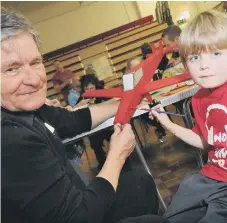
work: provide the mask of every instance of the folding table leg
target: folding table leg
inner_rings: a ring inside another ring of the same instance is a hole
[[[92,169],[89,157],[88,153],[85,147],[85,151],[84,149],[85,153],[88,163],[89,168],[92,173]]]
[[[131,122],[132,128],[134,132],[136,139],[136,148],[135,148],[139,158],[143,166],[149,175],[154,179],[150,169],[149,168],[144,156],[141,150],[142,143],[141,143],[139,138],[138,137],[138,132],[137,134],[134,124],[133,126],[133,122]],[[158,195],[159,200],[161,205],[164,210],[164,212],[167,208],[165,203],[158,189],[157,184],[156,187]]]

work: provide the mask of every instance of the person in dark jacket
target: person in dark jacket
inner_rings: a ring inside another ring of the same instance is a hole
[[[1,102],[2,109],[1,120],[1,133],[2,177],[1,182],[2,198],[1,202],[2,206],[1,214],[2,222],[7,223],[15,222],[24,223],[39,222],[58,223],[93,222],[98,223],[123,221],[124,222],[133,222],[132,217],[139,217],[142,222],[147,222],[147,214],[157,214],[158,203],[156,189],[152,177],[142,171],[129,173],[120,176],[121,170],[125,160],[135,147],[135,138],[129,124],[123,126],[115,125],[115,131],[111,138],[110,147],[106,162],[98,175],[87,185],[83,182],[78,173],[69,164],[65,156],[65,149],[61,140],[66,137],[71,137],[94,128],[105,120],[111,117],[116,113],[119,103],[117,102],[106,105],[98,105],[72,112],[63,109],[45,105],[47,86],[46,74],[39,48],[39,40],[35,31],[28,21],[21,14],[2,8],[1,15]],[[149,215],[149,222],[166,222],[165,220]]]

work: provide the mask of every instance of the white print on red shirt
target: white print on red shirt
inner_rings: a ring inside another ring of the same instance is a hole
[[[205,126],[207,130],[208,138],[208,142],[209,144],[214,146],[214,151],[210,152],[209,154],[209,158],[208,162],[215,164],[224,169],[227,170],[227,107],[223,105],[219,104],[211,104],[207,109]],[[217,120],[215,118],[216,116]]]

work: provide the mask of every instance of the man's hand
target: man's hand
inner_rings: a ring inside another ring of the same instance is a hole
[[[111,138],[110,144],[110,148],[107,159],[114,160],[123,161],[124,164],[124,162],[134,149],[136,144],[136,142],[134,134],[132,130],[131,125],[127,124],[123,125],[125,126],[121,126],[118,124],[117,123],[114,127],[114,133]]]
[[[131,153],[134,149],[136,144],[135,137],[132,130],[130,125],[128,124],[127,124],[123,126],[117,125],[114,126],[114,133],[111,138],[110,145],[109,153],[108,153],[106,161],[102,169],[98,175],[97,176],[97,177],[101,177],[109,181],[112,185],[115,190],[116,191],[118,184],[119,176],[126,159]]]
[[[73,110],[72,106],[69,105],[65,107],[64,108],[69,111],[73,111]]]
[[[46,98],[45,104],[49,105],[47,106],[61,107],[62,107],[60,102],[56,99],[52,99],[52,100]]]
[[[88,98],[90,99],[84,99],[82,100],[77,104],[73,107],[73,109],[78,108],[82,106],[87,105],[90,101],[92,99]]]
[[[87,104],[93,99],[89,98],[87,99],[83,99],[79,102],[80,106],[82,106]]]

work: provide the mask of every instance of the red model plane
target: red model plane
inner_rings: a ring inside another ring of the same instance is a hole
[[[167,48],[163,48],[162,41],[159,41],[159,46],[156,48],[154,44],[151,45],[153,53],[147,57],[147,59],[126,73],[128,74],[123,75],[123,88],[115,88],[99,90],[90,91],[86,91],[83,95],[83,97],[96,97],[109,98],[116,97],[121,98],[120,104],[117,112],[115,118],[114,123],[118,123],[123,124],[128,123],[133,114],[143,98],[146,97],[149,102],[152,103],[152,98],[149,93],[149,92],[168,86],[184,81],[192,79],[189,73],[185,73],[168,78],[154,81],[152,79],[163,56],[165,54],[172,51],[176,46],[169,47]]]

